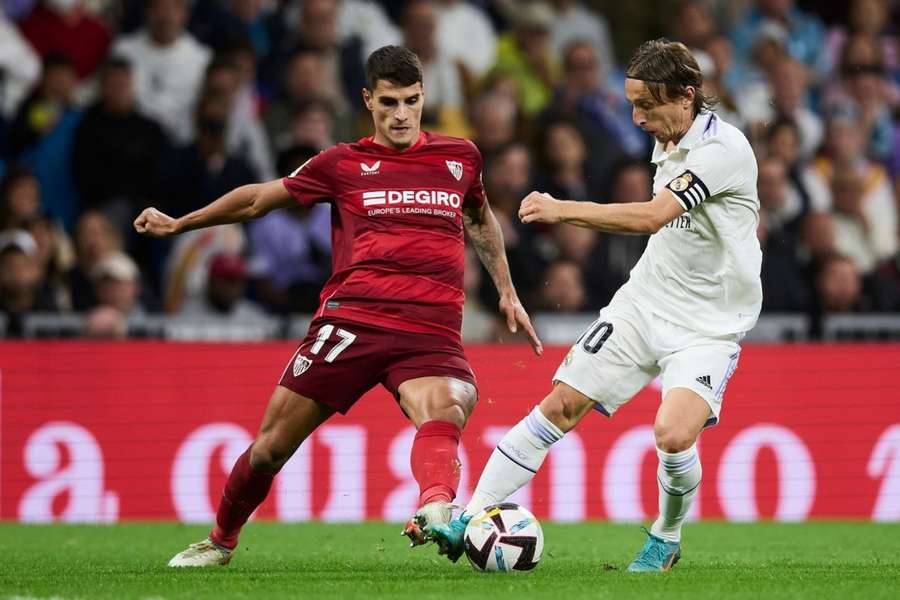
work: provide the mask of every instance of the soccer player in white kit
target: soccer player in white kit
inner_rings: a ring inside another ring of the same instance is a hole
[[[453,561],[462,554],[465,523],[485,507],[502,501],[531,480],[551,448],[593,408],[609,416],[660,374],[663,396],[653,425],[658,457],[659,516],[652,525],[645,544],[627,570],[635,572],[665,572],[680,559],[681,527],[699,487],[702,470],[695,442],[703,428],[718,421],[725,388],[738,363],[741,337],[756,324],[761,305],[761,251],[756,235],[758,221],[757,160],[744,134],[709,110],[713,102],[702,93],[702,75],[695,59],[683,44],[654,39],[641,45],[626,68],[625,95],[633,107],[633,122],[656,139],[652,160],[656,167],[652,201],[620,204],[562,201],[535,191],[522,200],[519,216],[524,223],[570,223],[610,233],[651,234],[646,250],[624,284],[594,322],[576,342],[554,375],[552,392],[501,440],[485,467],[472,498],[458,519],[432,529],[428,534]]]

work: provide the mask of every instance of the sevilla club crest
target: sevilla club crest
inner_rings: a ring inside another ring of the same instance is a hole
[[[452,161],[449,160],[445,161],[448,168],[453,177],[458,181],[461,180],[463,173],[463,166],[461,162],[457,161]]]
[[[298,377],[308,370],[312,363],[311,359],[307,358],[300,354],[298,354],[295,359],[293,365],[293,373],[295,377]]]

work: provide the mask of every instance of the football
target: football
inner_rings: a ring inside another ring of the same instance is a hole
[[[465,533],[464,541],[465,553],[470,563],[476,570],[486,572],[530,571],[539,563],[543,547],[543,534],[539,522],[528,510],[514,503],[501,503],[486,507],[482,512],[474,516],[468,524]]]

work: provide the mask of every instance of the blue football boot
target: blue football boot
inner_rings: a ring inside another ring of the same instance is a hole
[[[627,569],[628,572],[666,572],[677,563],[681,556],[680,544],[676,542],[671,542],[655,536],[645,529],[644,530],[648,537],[644,545]]]
[[[426,527],[425,532],[428,539],[435,542],[439,548],[439,555],[446,555],[452,562],[456,562],[462,555],[464,551],[464,536],[466,528],[473,516],[463,513],[457,518],[453,519],[448,523],[437,523]]]

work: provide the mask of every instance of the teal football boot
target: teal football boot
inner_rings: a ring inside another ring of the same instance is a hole
[[[681,556],[680,544],[676,542],[671,542],[655,536],[645,529],[644,530],[648,537],[644,545],[627,569],[628,572],[666,572],[677,563]]]
[[[448,523],[438,523],[426,527],[425,532],[428,539],[435,542],[439,548],[439,555],[446,555],[452,562],[456,562],[462,555],[464,551],[464,536],[466,528],[473,516],[463,513],[457,518],[452,520]]]

